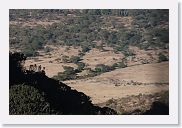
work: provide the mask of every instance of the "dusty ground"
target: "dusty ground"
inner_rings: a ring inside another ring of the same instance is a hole
[[[98,78],[100,80],[111,79],[109,80],[115,81],[120,80],[131,81],[131,80],[136,82],[147,83],[163,83],[168,82],[169,79],[168,78],[169,70],[168,72],[169,64],[168,62],[163,62],[161,63],[150,64],[138,65],[129,67],[121,69],[117,69],[113,71],[107,73],[101,74],[102,75],[95,77]]]
[[[43,51],[39,51],[39,53],[40,55],[34,58],[28,58],[25,63],[26,68],[28,68],[30,64],[31,65],[35,65],[33,64],[41,65],[46,68],[46,75],[50,77],[53,77],[55,74],[56,76],[58,72],[63,72],[64,70],[62,66],[70,66],[76,68],[77,66],[76,64],[72,63],[66,63],[62,62],[62,56],[65,55],[70,57],[73,56],[78,56],[78,55],[80,52],[81,48],[79,47],[73,48],[75,47],[60,46],[56,46],[48,45],[44,47],[48,47],[54,50],[50,51],[52,52],[46,53]],[[117,54],[113,52],[113,49],[106,47],[107,51],[102,52],[95,48],[91,50],[84,56],[83,57],[82,63],[83,61],[86,65],[86,67],[94,69],[97,64],[102,64],[111,65],[115,63],[115,62],[122,61],[120,60],[124,57],[123,54]]]
[[[65,81],[65,83],[72,87],[72,88],[85,93],[87,95],[91,97],[92,102],[96,104],[99,103],[105,102],[110,99],[114,98],[115,99],[125,97],[129,95],[147,94],[152,94],[157,92],[164,91],[169,89],[168,84],[168,71],[169,65],[168,67],[168,62],[162,62],[164,63],[149,64],[134,66],[122,69],[118,69],[114,71],[102,74],[98,76],[81,80],[77,80]]]
[[[158,54],[162,52],[164,54],[168,57],[168,50],[154,49],[142,50],[137,47],[130,46],[129,50],[136,55],[132,56],[126,57],[121,53],[116,54],[111,47],[107,47],[103,48],[107,51],[101,51],[97,49],[93,48],[83,56],[82,61],[86,64],[86,68],[94,69],[97,64],[104,64],[110,66],[117,62],[121,62],[125,58],[128,67],[101,74],[101,75],[90,78],[83,79],[79,80],[74,80],[64,81],[67,85],[91,97],[92,103],[97,104],[106,102],[109,100],[116,100],[116,102],[122,104],[122,107],[126,102],[126,109],[134,110],[133,105],[136,105],[133,103],[133,99],[137,101],[137,99],[140,106],[142,101],[139,95],[143,94],[146,95],[150,94],[154,94],[158,92],[169,90],[169,63],[167,62],[157,63],[159,62],[159,58]],[[47,53],[44,51],[38,51],[40,55],[32,58],[28,58],[25,63],[26,68],[28,69],[30,65],[40,65],[45,68],[46,75],[49,77],[52,77],[58,73],[64,71],[63,66],[69,66],[77,68],[77,65],[73,63],[64,63],[62,60],[62,56],[65,55],[71,57],[72,55],[76,56],[80,53],[81,49],[80,47],[55,46],[51,45],[44,46],[52,49],[52,51]],[[131,29],[133,25],[133,21],[132,17],[118,17],[112,16],[110,20],[107,16],[102,18],[106,21],[110,21],[103,25],[101,29],[106,29],[109,31],[119,31],[113,25],[115,24],[119,25],[124,26],[128,29]],[[61,15],[59,20],[51,20],[46,19],[39,21],[32,20],[28,21],[22,21],[20,18],[19,21],[11,21],[9,25],[19,25],[25,27],[32,27],[41,26],[46,27],[51,25],[54,23],[63,23],[65,19]],[[88,73],[85,69],[82,73],[79,73],[79,75],[84,75]],[[132,102],[131,104],[127,104],[128,97],[130,97]],[[148,100],[144,103],[144,107],[146,107],[147,102],[152,102]],[[99,46],[103,42],[96,41]],[[162,27],[168,27],[168,24],[161,26]],[[143,99],[147,99],[144,96]],[[121,101],[118,99],[122,99]]]
[[[125,97],[129,95],[148,94],[152,94],[158,92],[168,90],[168,82],[169,84],[168,73],[169,63],[167,62],[158,63],[158,54],[161,52],[168,54],[168,51],[163,50],[149,50],[147,51],[138,49],[137,47],[130,47],[130,50],[136,55],[132,58],[128,57],[127,62],[129,67],[115,70],[110,72],[104,73],[98,76],[93,77],[80,80],[63,81],[67,84],[72,87],[72,88],[82,92],[91,97],[91,99],[94,104],[106,102],[108,100],[114,98],[114,99],[121,98]],[[25,62],[25,66],[28,68],[30,64],[34,64],[41,65],[46,68],[46,76],[52,77],[59,72],[63,72],[63,66],[70,66],[76,68],[78,65],[71,63],[63,63],[61,59],[63,55],[71,56],[73,55],[75,56],[79,54],[81,49],[80,47],[75,48],[73,47],[55,46],[49,45],[45,47],[49,47],[53,49],[51,52],[46,53],[42,51],[39,51],[40,55],[35,58],[30,58]],[[102,64],[111,65],[121,60],[125,57],[122,53],[118,54],[114,53],[112,48],[106,47],[106,51],[101,51],[95,48],[91,50],[83,56],[82,62],[86,63],[86,67],[94,68],[98,64]],[[143,60],[147,60],[148,64],[142,64]],[[84,70],[82,74],[86,74],[86,70]]]
[[[84,62],[87,66],[88,67],[92,69],[94,69],[95,68],[97,64],[101,64],[110,65],[110,66],[115,63],[122,60],[123,57],[124,59],[124,55],[122,53],[118,54],[114,53],[112,49],[106,48],[104,48],[108,50],[106,51],[101,52],[101,51],[95,48],[94,48],[84,55],[83,57],[83,61],[81,62]]]
[[[25,62],[25,67],[28,69],[30,65],[35,65],[33,64],[40,65],[43,67],[45,67],[46,75],[50,77],[54,77],[52,76],[57,75],[58,72],[62,72],[64,71],[63,66],[70,66],[76,68],[77,68],[77,65],[73,63],[63,63],[61,58],[62,58],[63,55],[66,55],[70,57],[70,56],[75,55],[75,56],[78,55],[79,48],[77,48],[69,47],[69,48],[65,46],[66,47],[62,46],[54,46],[50,45],[52,46],[47,46],[45,47],[49,47],[53,49],[53,51],[46,54],[45,52],[41,51],[39,51],[40,55],[36,57],[30,58],[28,58]]]
[[[168,54],[168,50],[166,49],[158,49],[146,50],[148,51],[137,48],[139,47],[130,46],[129,49],[134,55],[135,53],[135,55],[127,57],[126,60],[127,58],[127,65],[130,66],[140,64],[152,63],[156,63],[159,62],[159,53],[163,53],[164,55],[168,57],[169,56]]]

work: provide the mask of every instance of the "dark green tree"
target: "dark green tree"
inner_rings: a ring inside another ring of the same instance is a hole
[[[10,109],[9,114],[12,115],[37,115],[48,114],[52,114],[53,111],[52,111],[49,103],[47,102],[46,101],[43,95],[35,88],[27,85],[21,84],[17,85],[15,85],[10,88],[9,93],[9,111]]]

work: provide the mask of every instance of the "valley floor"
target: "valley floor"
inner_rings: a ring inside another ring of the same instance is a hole
[[[161,62],[163,63],[147,64],[134,66],[121,69],[118,69],[110,72],[104,73],[100,75],[95,77],[78,80],[74,80],[64,81],[68,86],[72,87],[72,88],[84,93],[89,96],[90,96],[93,103],[96,104],[105,102],[110,99],[115,99],[122,98],[127,96],[143,94],[153,94],[158,92],[165,91],[169,90],[168,72],[169,64],[168,62]]]

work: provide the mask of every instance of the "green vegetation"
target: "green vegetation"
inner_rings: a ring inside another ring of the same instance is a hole
[[[104,115],[117,114],[115,111],[109,108],[105,107],[101,108],[92,104],[90,99],[91,98],[84,94],[84,93],[73,90],[68,86],[56,80],[49,78],[44,74],[46,73],[32,71],[28,70],[24,70],[23,66],[23,62],[24,60],[25,62],[26,58],[23,54],[17,53],[10,53],[9,60],[10,67],[9,92],[9,114],[12,115],[96,115],[100,114]],[[64,67],[66,71],[67,72],[72,73],[72,68],[68,67]]]
[[[58,75],[52,77],[55,79],[62,81],[66,80],[75,79],[76,77],[76,71],[73,67],[67,66],[63,66],[64,70],[64,72],[59,72]]]
[[[135,56],[133,52],[129,50],[129,46],[135,46],[145,50],[152,49],[169,49],[169,9],[86,9],[82,10],[76,9],[34,9],[9,9],[9,16],[10,23],[9,28],[9,36],[10,48],[21,51],[25,55],[16,53],[14,54],[10,53],[10,105],[9,103],[10,110],[10,114],[69,114],[69,115],[76,114],[116,114],[115,112],[107,108],[102,108],[92,105],[90,98],[83,93],[73,90],[68,86],[59,81],[78,79],[80,78],[91,77],[120,68],[124,68],[127,67],[127,63],[123,59],[121,62],[117,62],[110,66],[103,64],[96,65],[95,69],[90,69],[82,62],[82,57],[93,48],[96,48],[102,51],[106,50],[104,48],[108,46],[113,48],[115,53],[124,53],[125,58]],[[58,59],[62,59],[62,62],[67,63],[73,63],[79,66],[75,69],[72,67],[64,66],[64,71],[53,77],[55,79],[48,78],[45,73],[28,71],[22,66],[27,57],[37,56],[39,50],[43,50],[47,53],[51,51],[50,47],[44,47],[48,45],[67,46],[66,51],[71,51],[69,47],[81,47],[79,55],[71,56],[72,57],[59,55]],[[160,97],[159,101],[168,104],[168,93],[164,93]],[[163,53],[159,53],[159,62],[168,61],[168,56]],[[77,74],[87,69],[90,73],[86,76],[78,76]],[[149,63],[144,61],[143,63]]]
[[[52,51],[53,49],[49,47],[45,47],[45,50],[43,50],[47,53]]]
[[[87,46],[82,46],[82,52],[85,53],[89,51],[91,49]]]
[[[96,73],[100,73],[107,72],[111,70],[109,66],[102,64],[98,64],[97,66],[96,64],[95,71]]]
[[[82,79],[88,77],[93,77],[101,74],[107,72],[112,71],[119,68],[123,68],[127,67],[127,63],[126,65],[124,58],[122,61],[114,63],[112,66],[104,65],[105,64],[100,64],[96,65],[95,69],[92,70],[91,68],[85,68],[85,63],[77,61],[74,62],[79,66],[75,69],[73,67],[67,66],[63,66],[64,70],[64,72],[59,72],[58,75],[53,76],[53,79],[59,80],[61,81],[77,79]],[[83,71],[84,70],[90,71],[88,72],[90,73],[84,76],[77,76],[77,73],[79,73]],[[72,62],[73,64],[73,61],[69,61],[72,59],[67,59],[66,63],[67,62]],[[77,58],[77,56],[72,56],[72,58]],[[77,60],[79,59],[74,59]],[[65,57],[67,58],[69,57]]]
[[[120,68],[124,68],[128,66],[124,63],[124,61],[121,62],[118,62],[113,64],[112,67],[112,69]]]
[[[105,64],[100,64],[96,65],[95,70],[91,71],[95,73],[95,75],[102,74],[100,73],[108,72],[114,70],[118,68],[124,68],[128,66],[123,62],[125,61],[121,61],[121,62],[114,63],[112,66],[104,65]]]
[[[76,64],[81,60],[79,56],[71,56],[70,59],[70,63],[75,63]]]
[[[167,29],[161,28],[163,29],[159,28],[157,28],[153,30],[153,34],[156,38],[157,36],[158,41],[160,42],[169,43],[169,30]]]
[[[169,105],[169,91],[166,91],[159,93],[159,98],[160,96],[159,101],[160,102],[166,104],[168,107]]]
[[[82,62],[78,62],[80,63],[77,63],[78,67],[77,70],[80,72],[84,69],[85,65],[86,64]]]
[[[45,94],[41,94],[36,88],[26,85],[22,84],[18,85],[15,85],[10,88],[9,93],[9,102],[10,106],[9,110],[10,110],[9,114],[22,115],[35,115],[50,114],[54,112],[55,111],[51,110],[50,104],[45,100],[44,95]]]
[[[75,64],[79,63],[80,60],[81,62],[81,58],[78,56],[74,56],[68,57],[70,56],[63,55],[62,57],[62,61],[65,63],[75,63]]]
[[[133,95],[122,98],[116,99],[110,99],[107,101],[105,103],[106,106],[111,108],[115,110],[118,114],[125,115],[169,115],[169,91],[163,91],[153,94],[145,94]],[[130,107],[129,108],[131,108],[131,106],[134,101],[136,103],[132,105],[134,109],[132,111],[129,109],[128,109],[128,105],[130,105]],[[144,104],[146,105],[143,105]],[[135,107],[136,106],[138,107]]]
[[[166,61],[168,61],[167,55],[166,57],[163,53],[159,53],[159,62]]]
[[[20,24],[10,24],[10,45],[19,49],[23,51],[28,56],[36,56],[35,52],[40,49],[42,49],[45,44],[53,44],[71,46],[82,46],[82,54],[87,52],[93,48],[97,48],[102,49],[103,46],[110,46],[114,48],[116,52],[124,52],[124,54],[129,55],[128,51],[127,46],[132,45],[139,47],[146,50],[149,46],[153,48],[168,48],[169,36],[168,28],[169,18],[169,10],[157,10],[153,9],[149,10],[143,9],[138,10],[116,9],[100,9],[78,10],[59,10],[57,9],[53,10],[49,9],[45,10],[44,9],[34,10],[21,10],[23,9],[16,10],[10,9],[10,23],[12,21],[24,23],[25,22],[33,22],[34,19],[34,26],[24,26]],[[130,29],[124,26],[117,18],[121,18],[124,17],[132,17],[133,20],[131,24],[132,26]],[[51,21],[56,20],[57,22],[46,26],[42,25],[36,25],[36,20],[37,21],[47,21]],[[100,41],[103,43],[98,46],[96,41]]]

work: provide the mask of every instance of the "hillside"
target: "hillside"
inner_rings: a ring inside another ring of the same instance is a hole
[[[122,52],[129,55],[128,45],[132,45],[144,49],[153,49],[157,48],[164,49],[168,48],[168,34],[168,25],[169,21],[168,17],[168,10],[119,10],[115,9],[111,10],[109,9],[101,10],[97,9],[93,10],[10,10],[10,48],[13,49],[14,48],[22,51],[28,56],[34,56],[37,54],[37,50],[44,48],[45,44],[56,44],[70,46],[80,46],[83,48],[101,48],[101,50],[103,46],[109,46],[113,47],[115,51]]]
[[[90,78],[79,80],[75,80],[65,81],[66,84],[76,90],[83,92],[91,97],[92,102],[96,104],[99,103],[105,102],[110,99],[114,99],[121,98],[125,97],[129,95],[150,94],[152,94],[163,91],[167,91],[169,87],[169,83],[168,68],[168,62],[162,62],[164,63],[149,64],[134,66],[121,69],[117,69],[117,70],[101,74],[101,75]]]
[[[33,71],[28,70],[24,70],[23,66],[23,62],[27,59],[26,58],[23,54],[18,53],[14,53],[13,55],[11,52],[9,56],[10,60],[10,83],[9,87],[10,97],[9,107],[10,109],[9,114],[12,115],[87,115],[110,114],[117,114],[115,111],[109,108],[105,107],[99,107],[92,104],[89,97],[83,93],[72,89],[68,86],[67,85],[53,79],[49,78],[46,76],[44,71],[35,72]]]
[[[26,107],[31,108],[31,114],[86,114],[90,115],[103,114],[169,114],[169,59],[169,10],[165,9],[74,9],[10,9],[9,14],[9,32],[10,56],[16,57],[19,56],[19,63],[10,64],[10,89],[13,107],[18,109],[12,112],[12,114],[26,114]],[[25,104],[25,113],[18,108],[19,100],[15,105],[13,100],[17,100],[22,98],[22,104]],[[41,111],[34,110],[32,104],[26,104],[27,100],[24,96],[25,94]],[[11,76],[16,72],[20,75],[16,77]],[[31,91],[32,89],[33,95],[28,95]],[[20,95],[15,92],[20,92]],[[164,111],[161,110],[163,107]]]

